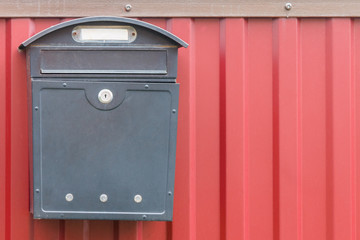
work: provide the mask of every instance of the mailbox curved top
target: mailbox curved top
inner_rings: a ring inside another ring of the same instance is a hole
[[[186,42],[169,32],[165,30],[151,24],[141,21],[133,19],[128,18],[116,17],[87,17],[85,18],[81,18],[57,24],[42,31],[36,34],[25,41],[19,46],[19,49],[24,49],[39,39],[49,34],[61,29],[72,26],[86,23],[105,22],[121,23],[130,24],[148,29],[153,31],[176,43],[180,47],[187,47],[188,45]]]

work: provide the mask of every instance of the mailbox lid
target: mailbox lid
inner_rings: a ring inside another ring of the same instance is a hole
[[[80,46],[76,47],[56,46],[50,46],[44,47],[34,46],[29,49],[30,61],[30,75],[34,78],[46,77],[46,79],[53,78],[72,78],[76,81],[83,81],[79,78],[84,78],[88,81],[98,81],[105,78],[108,81],[128,81],[155,82],[175,82],[177,74],[177,48],[170,47],[166,48],[162,47],[150,46],[141,48],[132,46],[121,47],[107,46]]]
[[[24,49],[32,45],[69,45],[73,46],[90,45],[127,45],[131,44],[138,45],[168,45],[178,47],[188,47],[187,43],[171,33],[154,25],[141,21],[129,18],[113,17],[88,17],[84,18],[81,18],[61,23],[48,28],[31,37],[19,45],[19,49]],[[135,28],[137,36],[135,40],[130,43],[126,42],[122,42],[104,41],[103,43],[99,42],[79,42],[74,40],[73,35],[73,30],[80,26],[122,26]]]
[[[111,81],[130,81],[174,82],[177,74],[177,51],[179,47],[188,47],[187,43],[169,32],[148,23],[128,18],[110,17],[89,17],[72,20],[55,25],[35,35],[22,43],[18,49],[26,48],[29,59],[29,73],[31,77],[61,78],[65,77],[78,78],[107,78]]]

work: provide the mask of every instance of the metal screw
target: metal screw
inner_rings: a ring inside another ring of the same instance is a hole
[[[37,111],[39,109],[38,106],[35,106],[34,110],[35,109]]]
[[[168,195],[171,196],[172,194],[171,190],[170,192],[169,190]]]
[[[172,109],[172,113],[176,113],[176,109]]]
[[[40,189],[36,189],[35,192],[38,193],[40,192]]]
[[[66,201],[70,202],[73,201],[73,197],[74,198],[72,194],[70,193],[68,193],[68,195],[67,193],[65,197]]]
[[[104,203],[107,202],[108,198],[109,197],[105,194],[101,194],[99,200],[100,198],[100,201]]]
[[[63,87],[66,87],[68,85],[65,83],[63,83]]]
[[[286,3],[285,5],[285,9],[288,10],[288,11],[292,9],[292,4],[290,3]]]
[[[134,196],[134,200],[137,204],[138,203],[142,202],[142,196],[140,195],[136,195]]]
[[[128,5],[125,5],[125,9],[127,12],[131,11],[132,7],[130,4],[126,4]]]
[[[144,215],[142,217],[143,219],[147,219],[145,218],[148,216]]]
[[[145,85],[145,89],[148,89],[149,87],[149,85]]]

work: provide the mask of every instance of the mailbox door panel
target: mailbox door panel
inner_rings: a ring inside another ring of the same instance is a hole
[[[177,109],[178,101],[178,84],[148,83],[98,83],[63,81],[32,81],[34,112],[33,116],[34,178],[34,216],[38,218],[122,219],[131,220],[172,220],[172,198],[175,158]],[[105,89],[112,94],[110,103],[101,103],[99,93]]]

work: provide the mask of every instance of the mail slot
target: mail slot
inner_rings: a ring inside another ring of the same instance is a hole
[[[22,43],[19,48],[27,51],[30,133],[30,159],[32,167],[32,180],[31,211],[36,219],[94,219],[171,221],[173,210],[176,145],[178,110],[179,84],[176,84],[178,47],[188,47],[185,42],[168,32],[150,24],[132,19],[112,17],[91,17],[60,23],[41,32]]]

